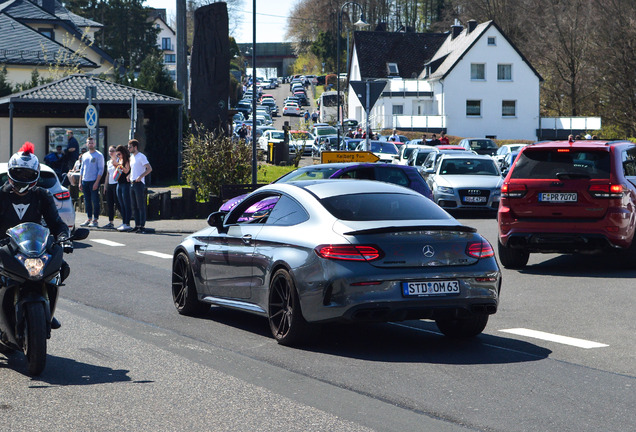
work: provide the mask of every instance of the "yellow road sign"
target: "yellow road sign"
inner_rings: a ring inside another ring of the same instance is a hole
[[[377,162],[380,158],[373,153],[368,151],[328,151],[321,153],[321,163],[353,162]]]

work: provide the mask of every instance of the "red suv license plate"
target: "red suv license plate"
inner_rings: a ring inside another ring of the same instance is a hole
[[[405,297],[416,296],[429,296],[453,294],[460,294],[459,281],[457,280],[437,280],[435,281],[428,281],[406,282],[402,283],[403,293]]]
[[[539,193],[539,202],[553,202],[557,203],[570,202],[577,202],[578,197],[577,193],[572,193],[550,192]]]

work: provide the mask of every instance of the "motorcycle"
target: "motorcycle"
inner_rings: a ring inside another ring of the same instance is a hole
[[[45,369],[47,342],[51,334],[51,321],[55,311],[59,288],[70,272],[70,268],[63,260],[63,252],[72,250],[67,249],[71,240],[82,240],[88,237],[89,229],[78,228],[69,238],[54,240],[47,227],[34,223],[26,222],[7,230],[7,238],[0,241],[0,352],[9,353],[13,351],[23,351],[26,357],[29,375],[37,376]]]

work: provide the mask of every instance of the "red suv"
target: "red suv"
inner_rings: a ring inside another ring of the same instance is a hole
[[[636,222],[636,145],[626,141],[559,141],[534,144],[524,148],[504,180],[498,212],[498,224],[499,234],[498,251],[501,264],[508,268],[522,268],[527,264],[530,253],[593,253],[611,250],[623,251],[629,259],[632,255],[636,263],[636,241],[632,247]]]

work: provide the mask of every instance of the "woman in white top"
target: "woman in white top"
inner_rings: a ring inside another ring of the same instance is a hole
[[[105,192],[107,204],[109,223],[102,228],[114,229],[115,204],[119,207],[117,200],[117,193],[116,191],[118,182],[118,178],[114,177],[117,170],[118,160],[116,154],[115,146],[109,146],[109,154],[110,158],[107,163],[107,180],[105,184]]]

